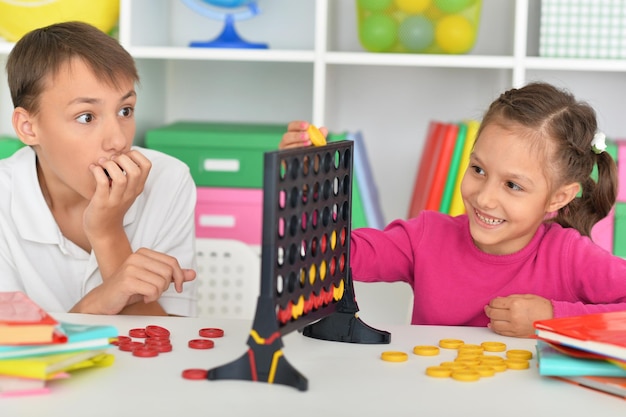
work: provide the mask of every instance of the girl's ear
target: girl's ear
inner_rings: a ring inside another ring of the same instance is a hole
[[[25,144],[31,146],[38,144],[38,140],[33,128],[32,117],[28,111],[21,107],[18,107],[14,109],[12,116],[12,122],[14,130],[21,141]]]
[[[548,212],[554,212],[558,210],[566,205],[570,202],[576,197],[580,190],[580,183],[572,183],[561,186],[553,195],[548,207]]]

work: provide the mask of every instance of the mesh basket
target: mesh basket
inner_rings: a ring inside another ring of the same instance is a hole
[[[358,28],[359,41],[366,50],[373,52],[423,53],[444,54],[463,54],[469,52],[476,43],[482,0],[357,0]]]

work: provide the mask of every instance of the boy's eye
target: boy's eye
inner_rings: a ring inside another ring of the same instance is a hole
[[[93,122],[93,115],[88,113],[78,116],[77,121],[80,123],[86,124],[91,122],[92,120]]]
[[[125,107],[120,110],[119,115],[123,117],[130,117],[133,113],[134,109],[131,107]]]

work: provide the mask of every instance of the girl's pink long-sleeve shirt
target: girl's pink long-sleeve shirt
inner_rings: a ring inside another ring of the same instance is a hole
[[[507,255],[493,255],[485,253],[476,247],[471,239],[467,215],[453,217],[433,211],[424,211],[414,219],[393,221],[384,230],[370,229],[355,229],[351,234],[350,263],[354,280],[365,282],[407,282],[414,290],[414,301],[412,324],[486,326],[489,321],[483,310],[492,298],[518,294],[534,294],[551,300],[556,317],[626,309],[626,260],[613,255],[576,231],[553,223],[543,224],[526,247],[518,252]]]

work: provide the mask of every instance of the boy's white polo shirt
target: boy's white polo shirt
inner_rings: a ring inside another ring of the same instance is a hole
[[[0,161],[0,224],[0,291],[24,291],[36,302],[49,312],[65,312],[70,310],[83,296],[102,282],[94,253],[86,252],[62,235],[45,201],[38,182],[35,165],[36,154],[30,147],[24,147],[9,158]],[[187,166],[179,160],[153,150],[136,148],[152,161],[152,168],[142,194],[137,198],[124,217],[124,226],[133,250],[146,247],[174,256],[183,268],[195,268],[194,246],[195,234],[194,216],[196,191]],[[173,286],[158,300],[169,314],[188,316],[196,316],[195,282],[185,284],[183,293],[177,294]]]

